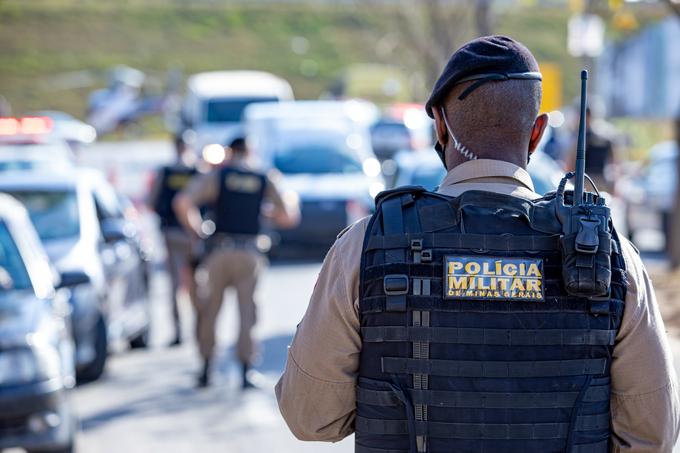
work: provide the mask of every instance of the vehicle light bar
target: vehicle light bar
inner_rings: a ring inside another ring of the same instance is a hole
[[[0,136],[35,135],[42,135],[50,133],[53,128],[53,122],[51,118],[45,117],[24,117],[20,118],[8,117],[0,117]]]

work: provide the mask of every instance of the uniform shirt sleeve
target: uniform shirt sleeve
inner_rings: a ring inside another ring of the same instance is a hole
[[[147,197],[147,204],[151,209],[155,211],[161,191],[162,187],[161,188],[164,173],[166,169],[162,168],[156,172],[154,176],[149,193]]]
[[[219,192],[219,172],[216,170],[204,175],[198,175],[193,178],[182,192],[182,194],[190,199],[194,205],[201,206],[212,202],[217,199]]]
[[[671,452],[678,436],[680,421],[680,407],[677,384],[672,356],[650,278],[639,256],[627,241],[622,240],[622,250],[627,267],[628,287],[623,318],[614,349],[612,365],[612,393],[611,398],[613,441],[613,452],[660,453]]]
[[[298,327],[297,332],[289,349],[286,368],[276,387],[276,394],[280,410],[292,433],[300,440],[319,441],[338,441],[353,433],[355,413],[355,386],[358,370],[361,345],[358,309],[359,275],[361,252],[367,219],[358,222],[339,238],[326,256],[305,315]]]
[[[286,210],[286,206],[284,202],[278,185],[280,178],[280,173],[272,171],[267,174],[267,181],[264,194],[265,199],[271,203],[274,209],[282,211]]]

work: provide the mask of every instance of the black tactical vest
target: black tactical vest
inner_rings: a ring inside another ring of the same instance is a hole
[[[161,171],[159,176],[161,179],[161,189],[155,204],[154,209],[160,219],[161,227],[181,227],[175,213],[172,204],[174,197],[187,186],[192,177],[196,175],[197,171],[194,168],[174,166],[172,167],[164,167]]]
[[[533,201],[487,192],[469,191],[456,198],[426,192],[421,188],[407,188],[380,195],[376,213],[369,224],[363,247],[360,281],[360,314],[362,345],[357,392],[356,453],[467,453],[537,452],[608,453],[610,432],[610,370],[612,351],[623,311],[626,286],[624,263],[616,234],[610,244],[601,245],[610,253],[613,273],[609,297],[594,300],[569,296],[563,287],[558,239],[562,229],[554,211],[554,197]]]
[[[220,189],[216,206],[216,233],[239,235],[257,235],[260,230],[260,213],[266,187],[267,179],[264,174],[252,171],[230,167],[226,167],[220,170]]]

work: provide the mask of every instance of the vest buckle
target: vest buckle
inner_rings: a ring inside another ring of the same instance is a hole
[[[414,251],[422,251],[423,247],[423,239],[412,239],[411,242],[411,250]]]
[[[409,288],[409,276],[402,274],[391,274],[384,277],[384,291],[386,295],[391,296],[395,296],[408,294]]]

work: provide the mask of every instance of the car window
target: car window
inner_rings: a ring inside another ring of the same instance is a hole
[[[80,232],[80,223],[77,197],[75,190],[33,191],[16,190],[8,192],[24,204],[39,236],[43,241],[48,240],[59,239],[78,236]]]
[[[274,102],[278,99],[274,97],[269,97],[265,98],[238,98],[211,100],[206,103],[206,122],[240,122],[244,111],[247,106],[254,103],[269,102]]]
[[[119,218],[123,216],[122,209],[120,205],[119,199],[114,189],[108,184],[103,182],[96,185],[93,192],[94,200],[99,220],[114,218]]]
[[[0,220],[0,292],[12,290],[22,290],[31,289],[31,282],[22,258],[16,245],[5,223]]]
[[[281,172],[285,174],[339,174],[358,173],[362,171],[362,163],[352,151],[330,143],[312,142],[308,143],[289,144],[280,149],[274,157],[274,166]]]

